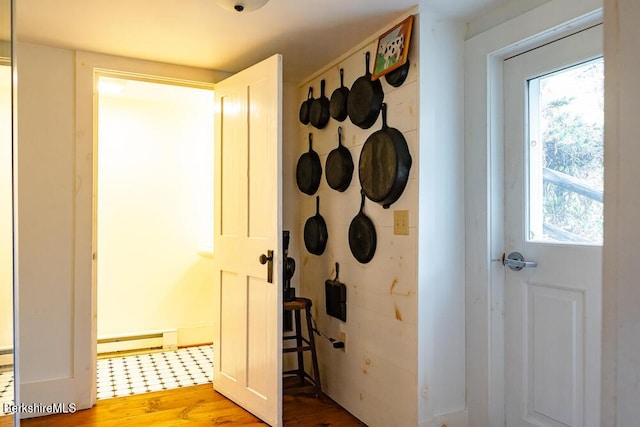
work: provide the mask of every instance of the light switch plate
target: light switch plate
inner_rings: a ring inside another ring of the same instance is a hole
[[[409,210],[398,210],[394,212],[394,235],[409,235]]]

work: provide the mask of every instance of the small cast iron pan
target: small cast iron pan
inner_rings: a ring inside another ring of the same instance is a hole
[[[325,250],[328,238],[326,223],[324,219],[319,212],[319,196],[316,196],[316,214],[305,221],[304,232],[304,241],[307,251],[315,255],[321,255]]]
[[[375,227],[371,220],[363,212],[365,200],[365,196],[364,191],[361,191],[361,203],[359,213],[353,219],[349,228],[349,244],[352,254],[359,263],[368,263],[374,256],[376,250],[377,238]]]
[[[394,87],[398,87],[402,85],[406,79],[408,75],[410,67],[410,62],[408,57],[406,62],[401,66],[386,74],[385,75],[385,79],[387,83]]]
[[[344,147],[341,143],[342,137],[342,127],[338,126],[338,147],[335,148],[328,154],[325,166],[325,177],[328,184],[332,189],[342,192],[348,188],[352,179],[354,165],[351,154],[348,148]]]
[[[347,101],[349,93],[349,89],[344,86],[344,69],[340,67],[340,87],[334,90],[331,96],[330,101],[330,114],[332,118],[338,121],[342,122],[347,118],[348,114],[347,105]]]
[[[312,195],[316,192],[319,186],[322,174],[322,166],[318,154],[313,150],[312,143],[312,134],[309,132],[309,151],[301,155],[297,163],[296,174],[296,179],[298,187],[304,194]]]
[[[307,100],[303,101],[300,108],[299,113],[299,119],[301,123],[307,125],[310,121],[310,107],[314,100],[313,97],[313,87],[309,87],[308,95]]]
[[[309,115],[311,124],[317,129],[321,129],[325,127],[329,120],[330,116],[330,103],[329,99],[325,95],[325,81],[324,78],[321,82],[321,94],[319,98],[314,99],[310,106]]]
[[[357,79],[352,86],[347,101],[348,115],[353,124],[363,129],[369,129],[375,122],[380,112],[381,106],[384,98],[384,94],[380,80],[371,80],[372,75],[369,70],[370,53],[366,52],[365,60],[366,64],[366,70],[365,74]]]

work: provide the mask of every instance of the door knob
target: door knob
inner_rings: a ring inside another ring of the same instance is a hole
[[[264,265],[265,264],[268,262],[273,260],[273,253],[272,251],[268,251],[269,255],[261,254],[259,258],[259,260],[260,264]]]
[[[263,254],[260,255],[259,260],[260,264],[265,265],[263,264],[267,264],[267,279],[268,283],[273,283],[273,250],[268,250],[267,255]]]
[[[519,271],[526,267],[537,267],[537,262],[526,261],[521,253],[517,252],[512,252],[505,258],[503,253],[503,265],[508,267],[514,271]]]

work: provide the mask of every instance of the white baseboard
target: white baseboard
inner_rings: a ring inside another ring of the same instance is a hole
[[[440,415],[435,416],[433,419],[421,422],[419,423],[420,427],[468,427],[469,423],[468,414],[468,410],[463,410],[458,412]]]
[[[142,351],[154,349],[173,350],[179,347],[191,346],[211,343],[213,339],[213,325],[205,325],[203,326],[164,330],[135,332],[98,337],[98,354],[134,351]]]
[[[150,349],[160,349],[169,350],[177,348],[177,330],[171,330],[143,331],[97,337],[98,354],[145,350]]]

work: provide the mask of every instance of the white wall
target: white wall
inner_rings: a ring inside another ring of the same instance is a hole
[[[465,318],[464,223],[464,179],[463,48],[465,25],[458,23],[440,20],[430,10],[423,10],[420,16],[420,113],[419,191],[418,302],[419,333],[418,340],[419,374],[418,381],[419,403],[419,420],[422,425],[447,426],[451,427],[467,425],[465,363]]]
[[[328,154],[337,144],[337,126],[343,127],[343,143],[351,152],[356,169],[350,186],[343,194],[330,189],[323,175],[319,190],[321,213],[327,223],[329,236],[326,252],[320,256],[309,254],[304,247],[303,232],[306,219],[315,214],[315,196],[308,196],[295,189],[300,215],[296,235],[300,247],[301,293],[315,302],[313,312],[321,330],[335,339],[342,330],[346,333],[346,351],[336,350],[324,339],[318,339],[320,369],[323,391],[367,424],[373,426],[402,425],[465,425],[464,270],[452,268],[451,259],[460,259],[464,252],[462,100],[462,49],[465,26],[435,19],[431,10],[416,16],[409,56],[412,64],[408,78],[400,88],[394,88],[381,79],[388,109],[388,124],[402,132],[408,143],[413,162],[407,186],[400,199],[387,210],[367,199],[364,211],[375,224],[378,242],[376,254],[369,264],[359,264],[351,254],[348,243],[348,228],[360,205],[358,170],[359,155],[366,138],[381,127],[381,117],[370,129],[364,130],[353,125],[348,118],[341,123],[331,119],[325,129],[318,130],[309,125],[299,125],[298,144],[295,160],[308,149],[308,132],[313,133],[315,150],[319,153],[323,168]],[[364,73],[364,52],[376,52],[377,34],[299,86],[298,105],[306,98],[309,85],[314,86],[315,96],[319,96],[320,80],[326,78],[328,98],[339,85],[339,69],[344,67],[346,87]],[[324,280],[335,277],[334,262],[340,262],[340,278],[347,286],[347,319],[344,323],[327,315],[325,309]],[[394,210],[409,210],[409,236],[393,235]]]
[[[117,336],[170,329],[178,329],[178,345],[190,345],[212,342],[213,261],[198,254],[198,248],[212,241],[213,161],[213,90],[163,85],[156,83],[128,81],[122,94],[99,96],[98,189],[98,257],[98,337]],[[144,99],[127,97],[134,84],[154,93]]]
[[[626,426],[637,425],[640,418],[640,340],[638,332],[640,328],[640,289],[638,277],[637,263],[640,258],[640,228],[637,223],[640,210],[640,193],[637,186],[640,181],[640,171],[638,167],[640,124],[637,117],[637,112],[640,106],[640,87],[637,71],[640,67],[640,58],[638,54],[640,3],[634,0],[605,0],[605,124],[605,215],[603,293],[603,348],[602,405],[601,426]]]
[[[507,21],[525,13],[552,0],[506,0],[491,8],[469,22],[467,26],[467,32],[466,37],[470,38],[481,33],[492,29]]]
[[[12,113],[11,92],[11,65],[0,65],[0,349],[13,347],[13,263],[12,222],[12,142],[11,117]]]
[[[74,100],[74,55],[71,51],[32,45],[20,44],[18,48],[20,56],[18,90],[20,94],[18,129],[20,140],[18,147],[19,247],[20,304],[18,310],[20,329],[20,375],[23,384],[73,376],[73,343],[74,281],[74,199],[75,195],[74,156],[75,145]]]

